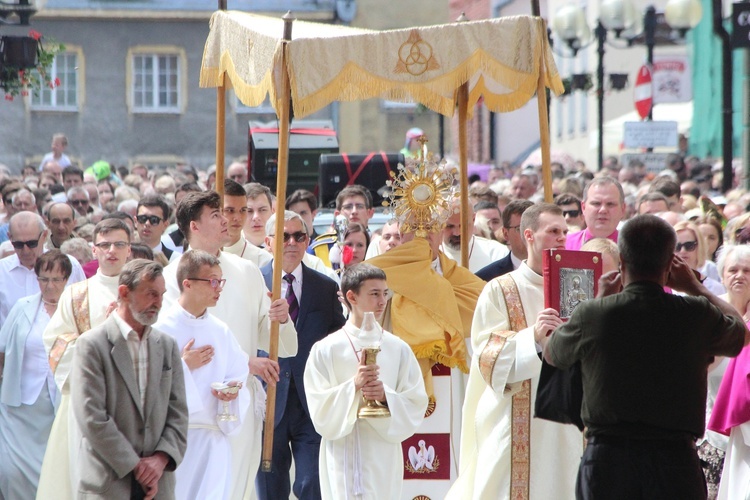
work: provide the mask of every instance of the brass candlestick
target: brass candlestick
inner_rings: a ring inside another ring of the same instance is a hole
[[[379,401],[367,399],[363,396],[366,404],[358,410],[358,418],[377,418],[388,417],[391,415],[388,407]],[[380,347],[368,347],[362,349],[362,353],[365,357],[365,365],[371,365],[376,364],[377,355],[380,351]]]

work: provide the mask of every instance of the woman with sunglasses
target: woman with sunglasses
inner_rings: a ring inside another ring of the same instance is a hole
[[[37,259],[34,268],[41,292],[21,299],[12,308],[0,331],[0,366],[3,375],[0,381],[0,454],[3,458],[0,462],[0,498],[35,498],[43,459],[58,400],[58,394],[42,339],[42,333],[56,309],[60,297],[73,268],[70,259],[58,250],[51,250]]]
[[[690,221],[680,221],[674,225],[674,229],[677,235],[677,242],[675,254],[684,259],[693,270],[700,274],[700,270],[706,264],[706,245],[703,235],[696,225],[696,224]],[[701,274],[701,280],[706,287],[715,295],[723,295],[726,291],[723,285],[714,279]]]

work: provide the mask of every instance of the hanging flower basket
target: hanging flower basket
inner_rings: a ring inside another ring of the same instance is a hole
[[[41,33],[31,29],[28,37],[8,36],[3,37],[0,41],[0,91],[5,92],[5,99],[11,101],[18,95],[25,96],[31,91],[37,96],[42,88],[53,89],[60,85],[59,79],[51,77],[51,69],[55,56],[65,49],[64,45],[53,39],[45,39],[43,44]]]

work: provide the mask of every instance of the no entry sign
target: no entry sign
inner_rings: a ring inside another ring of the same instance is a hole
[[[638,72],[634,89],[634,100],[636,110],[642,119],[646,118],[651,110],[653,102],[653,90],[651,69],[647,65],[643,65]]]

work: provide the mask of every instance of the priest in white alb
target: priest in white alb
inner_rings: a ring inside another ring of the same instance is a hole
[[[244,384],[249,374],[248,359],[226,324],[208,312],[208,308],[216,305],[226,281],[223,277],[218,258],[200,250],[189,250],[181,257],[177,272],[180,296],[177,302],[162,312],[154,328],[174,337],[183,354],[183,370],[189,415],[186,453],[175,474],[177,499],[186,500],[201,498],[222,499],[229,498],[233,484],[231,442],[235,440],[245,418],[255,418],[247,412],[250,405],[250,395]],[[212,384],[240,388],[231,390],[228,395]],[[200,350],[204,346],[210,346],[210,356]],[[203,363],[209,356],[211,362]]]
[[[70,286],[63,291],[56,310],[43,333],[43,341],[49,356],[50,364],[58,390],[61,394],[60,403],[51,431],[41,471],[37,498],[72,499],[78,497],[74,487],[78,482],[77,460],[81,437],[70,406],[70,390],[68,379],[71,370],[77,336],[103,323],[113,308],[118,296],[118,285],[119,275],[130,255],[130,229],[121,219],[109,218],[101,221],[95,226],[93,252],[99,263],[97,273],[87,280]]]
[[[488,282],[480,296],[474,316],[471,335],[473,354],[463,411],[459,468],[459,474],[446,499],[497,499],[522,498],[534,500],[575,498],[575,484],[584,442],[578,427],[532,418],[541,365],[539,338],[563,323],[555,309],[544,309],[542,256],[545,249],[564,249],[567,227],[560,208],[551,204],[541,203],[528,208],[522,215],[520,228],[526,242],[528,257],[517,270]]]
[[[374,319],[382,316],[389,297],[385,272],[364,262],[349,269],[342,275],[342,292],[350,311],[349,322],[340,330],[331,334],[313,346],[306,366],[304,379],[310,415],[316,430],[322,437],[319,461],[321,496],[327,500],[351,498],[372,499],[400,499],[404,468],[401,442],[414,434],[423,420],[428,400],[418,362],[408,344],[380,327]],[[363,318],[367,312],[374,313],[371,326],[382,338],[376,364],[365,365],[363,348],[367,342],[363,333]],[[390,416],[375,418],[358,418],[358,410],[365,405],[364,398],[374,400],[379,407],[387,408]]]
[[[249,357],[250,375],[247,380],[247,387],[251,395],[251,411],[255,417],[245,419],[238,439],[232,441],[232,460],[234,484],[231,499],[254,498],[254,479],[260,464],[262,423],[265,410],[265,392],[255,376],[262,378],[265,382],[275,384],[279,378],[278,362],[257,356],[258,349],[268,350],[270,338],[270,320],[279,321],[279,357],[294,356],[297,352],[297,337],[293,322],[289,320],[287,300],[282,297],[272,303],[261,272],[257,266],[249,261],[222,251],[222,246],[228,242],[227,220],[222,214],[220,198],[216,192],[196,192],[187,194],[181,201],[176,210],[177,223],[192,249],[202,250],[218,257],[223,276],[227,277],[227,282],[215,307],[210,309],[211,314],[226,323],[243,350]],[[180,294],[176,275],[180,260],[178,257],[163,270],[167,291],[164,297],[165,307],[169,307],[176,302]],[[210,350],[208,346],[192,348],[203,352]]]

